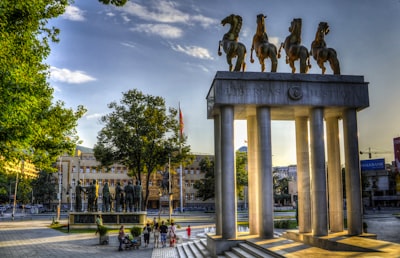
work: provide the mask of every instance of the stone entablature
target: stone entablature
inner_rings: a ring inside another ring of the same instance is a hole
[[[235,119],[246,119],[247,116],[254,114],[256,107],[266,105],[271,107],[271,118],[274,120],[294,120],[295,116],[308,116],[310,108],[323,106],[325,110],[325,116],[333,114],[341,116],[342,110],[346,108],[354,108],[359,111],[369,106],[368,82],[364,82],[364,76],[340,75],[296,74],[284,73],[230,72],[218,71],[214,79],[207,96],[207,115],[209,119],[219,112],[220,105],[234,105],[235,113]]]

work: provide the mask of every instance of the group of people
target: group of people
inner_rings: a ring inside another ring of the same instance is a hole
[[[119,181],[115,188],[115,212],[121,212],[125,211],[127,212],[142,211],[142,187],[139,180],[137,179],[135,187],[131,180],[123,188]],[[98,211],[98,199],[99,185],[95,179],[90,185],[86,187],[82,186],[82,182],[79,180],[75,188],[76,197],[75,208],[76,211],[83,211],[82,202],[82,193],[88,194],[88,211],[94,212]],[[112,204],[112,198],[109,187],[108,183],[107,181],[104,185],[102,192],[103,207],[102,212],[110,212]]]
[[[150,236],[153,232],[154,240],[154,248],[162,247],[163,248],[167,246],[167,238],[169,238],[169,247],[175,247],[177,237],[176,232],[176,226],[172,221],[170,227],[167,226],[164,221],[161,221],[161,224],[154,218],[152,227],[148,222],[143,229],[144,246],[147,247],[150,243]],[[119,246],[119,251],[123,251],[122,250],[123,241],[125,237],[124,226],[122,225],[119,231],[118,237],[120,245]],[[186,230],[189,240],[191,235],[191,228],[189,224]]]

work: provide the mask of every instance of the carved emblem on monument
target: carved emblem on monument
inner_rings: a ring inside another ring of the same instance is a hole
[[[288,89],[288,94],[289,98],[291,98],[293,100],[299,100],[303,97],[303,93],[301,87],[297,86],[293,86]]]

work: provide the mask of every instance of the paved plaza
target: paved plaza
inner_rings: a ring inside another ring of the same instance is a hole
[[[153,248],[153,240],[147,249],[143,246],[136,250],[132,250],[118,251],[118,242],[116,234],[111,234],[109,245],[99,245],[99,238],[92,233],[72,234],[63,233],[49,228],[52,219],[31,220],[26,218],[22,220],[17,217],[15,221],[5,220],[0,220],[0,258],[27,257],[72,257],[76,258],[105,257],[125,257],[156,258],[177,258],[178,254],[175,248]],[[381,211],[368,211],[363,220],[368,223],[368,232],[377,234],[378,239],[386,241],[390,241],[400,244],[400,220],[392,215],[396,210]],[[185,225],[178,231],[178,235],[185,235]],[[200,225],[197,232],[205,231]],[[196,231],[196,227],[194,227],[192,235],[194,236]],[[400,257],[400,252],[399,255],[393,257]]]

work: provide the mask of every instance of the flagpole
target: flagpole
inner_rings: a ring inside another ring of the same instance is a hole
[[[180,164],[180,211],[182,214],[183,210],[183,178],[182,161]],[[180,107],[180,102],[178,103],[179,109],[179,125],[180,131],[179,150],[181,155],[182,149],[182,129],[183,131],[182,125],[183,121],[182,120],[182,115]]]

